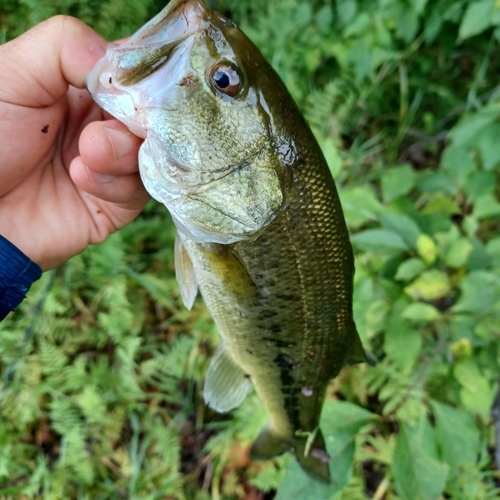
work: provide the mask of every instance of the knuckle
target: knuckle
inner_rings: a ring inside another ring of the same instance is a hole
[[[83,28],[85,26],[84,23],[73,17],[65,15],[57,15],[50,18],[40,25],[49,30],[53,33],[58,35],[62,33],[76,34],[80,32]]]

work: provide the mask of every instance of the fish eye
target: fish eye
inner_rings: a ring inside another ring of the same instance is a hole
[[[241,85],[241,79],[236,69],[226,63],[222,63],[213,67],[210,75],[212,83],[216,89],[225,94],[232,97],[236,95],[240,89]]]

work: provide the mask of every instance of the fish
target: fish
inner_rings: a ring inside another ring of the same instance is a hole
[[[279,76],[248,37],[226,17],[207,8],[202,0],[174,0],[123,44],[111,47],[87,77],[87,87],[97,104],[126,125],[134,134],[145,139],[138,154],[141,179],[151,196],[166,206],[177,228],[175,247],[176,275],[184,303],[189,310],[200,291],[222,338],[206,374],[203,392],[205,402],[218,412],[228,412],[239,405],[253,385],[270,419],[250,449],[252,458],[266,460],[286,452],[292,452],[303,469],[311,478],[330,483],[330,461],[319,422],[328,384],[345,365],[369,361],[357,333],[352,310],[354,260],[347,227],[335,184],[317,141]]]

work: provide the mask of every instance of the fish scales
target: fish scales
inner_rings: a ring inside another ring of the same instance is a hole
[[[293,184],[283,211],[260,236],[256,242],[238,242],[225,249],[221,257],[229,250],[244,267],[257,291],[258,299],[247,304],[232,295],[230,287],[220,286],[219,280],[213,280],[210,271],[220,253],[204,244],[186,240],[187,248],[199,276],[204,276],[198,281],[203,296],[230,353],[252,380],[257,391],[273,420],[273,432],[291,440],[296,430],[313,431],[317,427],[328,381],[335,376],[343,365],[353,327],[351,309],[353,259],[343,220],[337,216],[341,210],[333,182],[322,157],[306,150],[297,154],[303,160],[292,166]],[[275,359],[281,354],[293,360],[293,368],[279,366]],[[305,396],[302,388],[311,388],[312,395]],[[301,122],[296,128],[307,126]]]
[[[328,483],[330,474],[324,438],[318,426],[328,382],[337,375],[343,365],[366,360],[352,317],[353,255],[336,188],[326,162],[310,130],[278,76],[247,37],[226,18],[207,9],[201,0],[174,0],[158,15],[121,46],[111,47],[86,80],[95,101],[145,140],[138,157],[141,177],[150,194],[168,208],[177,227],[176,272],[184,302],[190,308],[199,289],[221,334],[221,344],[213,357],[206,376],[204,391],[205,402],[218,411],[228,411],[240,404],[252,383],[271,419],[251,448],[252,457],[265,459],[287,451],[293,452],[302,468],[314,478]]]

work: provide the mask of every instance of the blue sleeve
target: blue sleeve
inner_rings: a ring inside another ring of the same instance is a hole
[[[15,309],[22,301],[34,281],[38,280],[42,274],[42,270],[37,264],[32,261],[10,242],[0,235],[0,322],[11,311]]]

